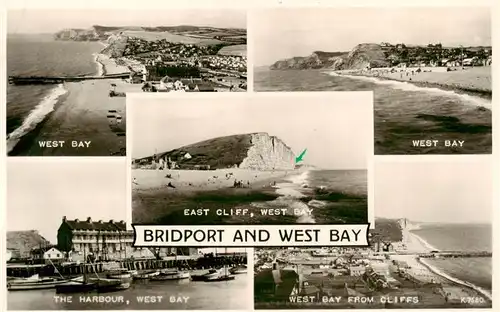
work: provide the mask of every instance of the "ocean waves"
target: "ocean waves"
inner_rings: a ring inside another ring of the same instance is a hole
[[[7,136],[7,152],[9,153],[13,149],[23,136],[36,128],[38,124],[44,120],[54,109],[57,103],[59,98],[63,95],[67,93],[67,91],[62,84],[60,84],[51,90],[49,94],[44,97],[41,101],[27,116],[23,121],[21,125],[9,134]]]
[[[392,88],[404,91],[424,92],[433,93],[438,95],[455,97],[460,99],[464,103],[472,106],[479,107],[483,107],[491,110],[492,106],[491,100],[463,93],[459,93],[455,91],[451,90],[447,90],[431,86],[427,87],[422,87],[410,82],[398,81],[386,79],[382,79],[375,77],[362,76],[356,75],[340,74],[333,72],[328,72],[329,75],[339,77],[343,77],[360,80],[380,85],[384,85]]]
[[[279,196],[271,201],[251,203],[253,207],[261,209],[282,209],[286,210],[286,214],[295,216],[296,223],[318,223],[322,224],[363,223],[367,222],[367,200],[366,195],[359,194],[356,190],[364,188],[362,184],[366,184],[366,180],[359,178],[360,174],[356,171],[315,170],[301,172],[287,177],[282,181],[274,186],[274,193]],[[340,187],[339,179],[344,181]],[[353,187],[354,183],[359,186]]]

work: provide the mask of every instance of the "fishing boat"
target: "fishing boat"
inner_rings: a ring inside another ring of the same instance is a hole
[[[97,292],[101,293],[110,292],[116,291],[124,289],[122,285],[122,281],[115,279],[111,279],[96,278],[81,282],[71,282],[56,286],[56,294],[78,293],[82,293]],[[127,288],[131,286],[129,285]]]
[[[223,272],[219,272],[219,274],[205,279],[205,282],[214,282],[223,281],[234,280],[235,278],[235,276],[231,275],[228,271],[227,266],[225,266]]]
[[[139,280],[147,280],[160,275],[160,271],[156,270],[151,270],[153,271],[147,271],[141,272],[134,276],[133,277],[134,279]]]
[[[58,285],[64,284],[70,282],[83,282],[83,276],[78,277],[70,279],[41,277],[37,274],[36,274],[28,278],[12,280],[7,283],[7,288],[9,291],[26,290],[49,289],[54,288]]]
[[[110,279],[128,279],[132,278],[132,275],[127,269],[121,268],[117,269],[107,270],[106,277]]]
[[[132,278],[131,277],[127,278],[128,277],[120,278],[102,278],[98,277],[96,278],[90,278],[89,280],[90,282],[95,284],[97,292],[111,292],[119,290],[124,290],[130,288],[132,282]]]
[[[183,272],[175,270],[174,271],[170,270],[161,270],[159,275],[151,277],[151,280],[157,281],[174,280],[178,280],[189,279],[190,277],[190,273],[188,272]]]
[[[219,276],[220,273],[219,270],[214,269],[210,269],[208,273],[203,274],[199,275],[193,275],[191,276],[191,280],[196,281],[204,281],[209,278],[213,278],[214,277]]]
[[[223,274],[205,279],[205,282],[214,282],[223,281],[234,280],[235,278],[235,276],[228,274]]]
[[[247,272],[247,267],[245,266],[237,266],[232,268],[228,271],[232,274],[246,274]]]

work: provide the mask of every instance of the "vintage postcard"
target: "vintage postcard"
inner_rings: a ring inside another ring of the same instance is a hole
[[[317,248],[260,248],[255,251],[255,263],[254,292],[256,309],[363,309],[478,308],[492,308],[492,162],[487,156],[473,159],[463,159],[432,161],[376,161],[374,166],[375,200],[375,229],[370,231],[370,248],[337,248],[333,247]]]
[[[126,156],[126,129],[125,98],[126,92],[175,92],[246,91],[246,12],[242,10],[204,9],[164,10],[144,10],[137,14],[132,10],[117,9],[59,10],[26,9],[8,11],[7,44],[7,153],[11,156]]]
[[[129,135],[132,141],[132,211],[134,223],[166,225],[237,224],[294,224],[298,223],[343,224],[363,224],[368,222],[368,156],[374,152],[371,147],[372,129],[372,92],[355,92],[306,95],[269,94],[237,96],[155,97],[129,97],[128,103],[133,125]]]
[[[11,158],[8,162],[8,191],[6,264],[7,310],[113,310],[117,309],[140,310],[213,310],[217,309],[246,310],[251,306],[251,299],[247,294],[252,276],[247,271],[247,250],[242,248],[134,248],[134,232],[130,226],[126,206],[127,201],[125,159],[62,162],[50,159],[23,159]],[[221,300],[220,291],[227,295],[227,300]]]
[[[375,155],[432,154],[490,154],[492,150],[492,62],[491,13],[489,7],[378,7],[276,8],[256,11],[252,17],[253,27],[254,91],[355,91],[368,90],[374,92]]]

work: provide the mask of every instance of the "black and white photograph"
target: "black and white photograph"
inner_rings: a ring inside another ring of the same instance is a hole
[[[375,127],[374,150],[376,155],[435,154],[492,154],[492,64],[491,13],[489,7],[458,7],[442,6],[438,7],[343,7],[273,8],[256,10],[252,15],[252,46],[254,90],[258,92],[283,91],[358,91],[369,90],[374,92],[374,121]]]
[[[259,224],[365,224],[369,222],[368,177],[367,171],[369,158],[373,154],[372,141],[373,135],[372,92],[345,92],[324,94],[254,94],[218,96],[206,95],[171,97],[128,97],[128,102],[132,123],[129,135],[132,159],[132,219],[134,224],[164,225]]]
[[[171,247],[139,248],[133,246],[134,236],[127,207],[126,161],[113,159],[85,161],[58,161],[54,159],[27,159],[11,158],[8,162],[6,263],[7,289],[6,294],[8,310],[32,311],[37,310],[201,310],[247,310],[252,302],[247,294],[251,283],[251,274],[247,272],[247,251],[242,248],[178,248]]]
[[[9,156],[126,156],[126,120],[125,97],[127,92],[245,92],[247,71],[246,50],[246,11],[226,9],[157,9],[126,10],[118,9],[30,9],[8,11],[7,34],[7,152]]]
[[[255,250],[254,292],[256,309],[344,309],[348,308],[367,309],[395,308],[399,309],[448,308],[492,308],[492,162],[489,156],[479,158],[428,160],[375,161],[374,170],[375,228],[369,231],[370,248],[264,248]]]

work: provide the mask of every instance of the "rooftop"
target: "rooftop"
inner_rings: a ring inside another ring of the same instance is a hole
[[[67,220],[66,217],[63,217],[62,222],[67,224],[72,230],[84,230],[107,231],[127,231],[126,224],[124,221],[117,222],[113,220],[109,220],[108,222],[103,222],[102,220],[94,221],[89,217],[84,221],[78,219],[72,220]]]

